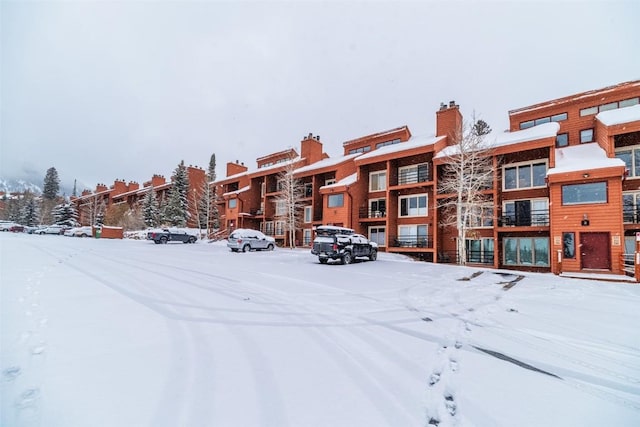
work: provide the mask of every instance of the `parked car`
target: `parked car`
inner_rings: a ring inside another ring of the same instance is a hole
[[[14,222],[8,221],[0,221],[0,231],[10,231],[11,227],[12,227],[16,225],[19,225]]]
[[[23,232],[25,231],[25,227],[21,225],[17,224],[15,224],[9,228],[9,231],[14,232]]]
[[[75,231],[73,235],[76,237],[90,237],[93,235],[91,226],[81,226],[83,227],[79,227],[75,228]]]
[[[41,235],[46,234],[56,234],[60,235],[64,233],[65,229],[65,227],[61,225],[51,225],[44,228],[34,231],[34,234],[39,234]]]
[[[372,261],[376,261],[378,248],[377,244],[368,240],[365,236],[358,234],[352,229],[335,226],[318,226],[316,229],[316,237],[314,240],[311,253],[318,256],[320,263],[326,264],[329,259],[338,260],[343,264],[349,264],[354,261],[357,257],[365,257]]]
[[[240,251],[245,252],[252,250],[267,250],[272,251],[275,247],[275,238],[268,236],[259,231],[250,229],[236,229],[229,235],[227,245],[231,250],[232,252],[236,252]]]
[[[197,236],[190,234],[186,231],[173,228],[171,229],[161,229],[149,231],[147,234],[147,240],[153,240],[157,244],[163,244],[167,243],[171,241],[176,241],[186,243],[195,243],[197,240]]]

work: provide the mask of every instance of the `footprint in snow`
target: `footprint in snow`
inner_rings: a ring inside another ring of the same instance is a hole
[[[438,383],[440,380],[441,375],[439,372],[436,372],[432,373],[429,379],[429,386],[431,386],[431,387]]]
[[[37,406],[40,398],[40,390],[37,388],[31,388],[33,389],[28,389],[21,393],[19,397],[16,400],[16,408],[23,409]]]
[[[3,380],[7,382],[10,382],[16,379],[21,373],[21,368],[18,366],[12,366],[3,370],[2,375]]]

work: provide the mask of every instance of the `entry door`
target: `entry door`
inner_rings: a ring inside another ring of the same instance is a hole
[[[611,268],[610,258],[609,233],[580,233],[580,248],[582,269],[597,269],[610,270]]]

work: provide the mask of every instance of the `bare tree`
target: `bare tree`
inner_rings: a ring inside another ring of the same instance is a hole
[[[493,221],[494,213],[493,201],[486,190],[492,188],[496,169],[494,165],[492,152],[490,144],[486,140],[486,135],[491,132],[490,127],[482,120],[474,121],[473,125],[466,123],[456,137],[457,144],[443,149],[444,164],[441,168],[438,180],[438,193],[443,194],[448,194],[452,196],[440,201],[438,205],[440,212],[440,227],[457,227],[457,245],[458,263],[465,265],[467,259],[466,238],[473,235],[473,229],[482,225],[486,221]]]
[[[276,219],[284,222],[284,228],[287,233],[288,239],[288,244],[291,249],[296,247],[295,237],[296,231],[301,228],[302,218],[302,200],[304,197],[304,186],[302,182],[295,177],[296,162],[292,159],[286,163],[283,171],[278,174],[279,190],[279,195],[275,198],[276,208]]]

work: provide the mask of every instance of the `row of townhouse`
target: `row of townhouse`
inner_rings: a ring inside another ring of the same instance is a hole
[[[75,204],[79,217],[78,221],[82,224],[88,225],[93,224],[96,216],[99,212],[108,209],[112,206],[126,204],[128,208],[133,209],[139,208],[150,190],[154,191],[159,204],[162,206],[168,198],[172,183],[163,176],[155,173],[149,181],[145,181],[141,187],[139,183],[134,181],[127,182],[117,178],[112,185],[97,184],[94,191],[84,190],[79,197],[71,197],[71,202]],[[197,227],[197,202],[200,198],[206,181],[206,172],[201,168],[194,166],[187,166],[186,168],[189,185],[188,191],[189,197],[188,207],[189,211],[188,227]]]
[[[640,225],[640,81],[632,81],[509,111],[510,128],[508,132],[488,134],[495,173],[492,185],[483,190],[487,202],[465,238],[468,262],[503,268],[543,271],[598,271],[623,274],[624,254],[634,253]],[[385,251],[407,254],[431,262],[456,262],[457,228],[440,225],[443,214],[440,201],[453,196],[440,192],[438,184],[448,157],[444,154],[455,148],[464,122],[458,105],[451,101],[436,112],[435,136],[414,137],[406,126],[343,142],[343,156],[331,158],[325,154],[319,137],[310,134],[301,141],[300,153],[290,149],[258,158],[256,171],[236,161],[227,164],[226,177],[214,183],[219,199],[222,225],[228,229],[256,228],[286,244],[285,223],[278,220],[282,207],[278,203],[280,173],[291,166],[304,187],[303,225],[296,235],[297,244],[311,245],[314,227],[323,224],[346,226],[366,235]]]

